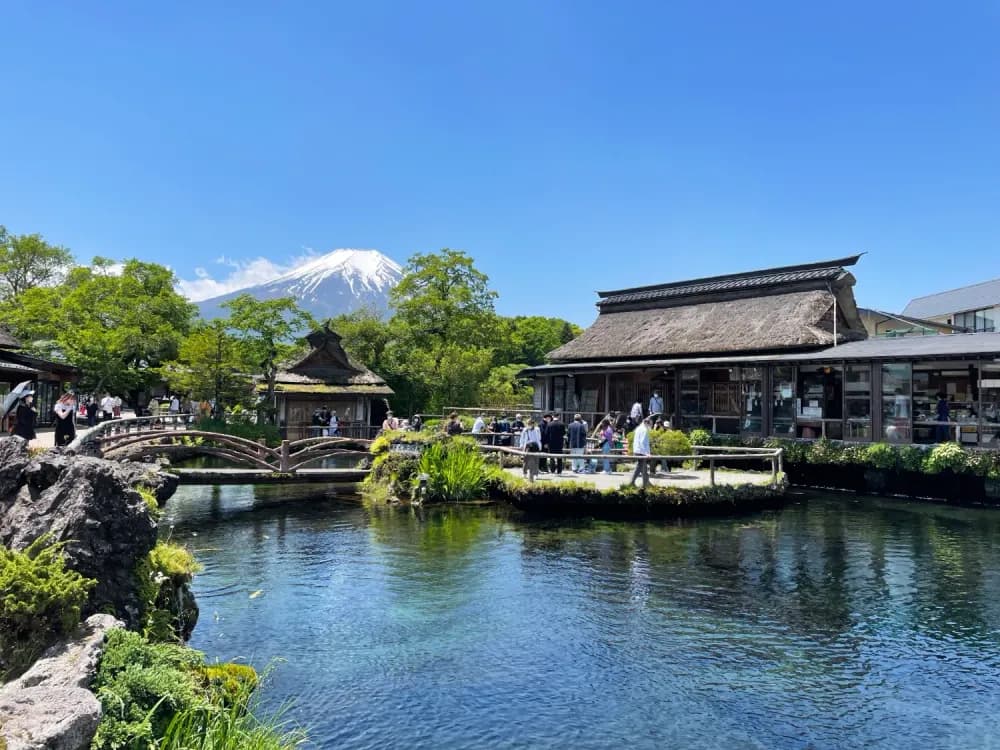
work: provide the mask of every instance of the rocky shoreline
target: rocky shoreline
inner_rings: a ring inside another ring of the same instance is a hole
[[[61,544],[67,568],[95,581],[81,614],[85,620],[71,637],[52,644],[26,672],[0,687],[0,748],[22,750],[48,748],[71,750],[89,747],[101,715],[100,704],[89,688],[95,675],[107,630],[116,627],[140,628],[144,609],[142,583],[135,573],[157,543],[155,511],[144,494],[163,504],[176,490],[177,479],[153,464],[114,462],[53,450],[31,456],[25,441],[16,437],[0,437],[0,544],[14,551],[24,550],[42,535]],[[187,606],[194,605],[188,591]]]

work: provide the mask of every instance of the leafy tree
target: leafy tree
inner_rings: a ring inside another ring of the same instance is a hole
[[[329,319],[328,324],[331,329],[341,336],[341,343],[348,355],[385,377],[390,364],[387,360],[387,355],[393,336],[390,324],[378,312],[371,308],[364,308]]]
[[[237,355],[246,372],[259,372],[263,374],[267,385],[265,400],[266,408],[270,410],[269,419],[273,423],[276,415],[273,411],[275,384],[280,362],[289,357],[295,349],[294,343],[304,329],[316,326],[315,322],[310,315],[299,308],[291,296],[267,300],[258,300],[248,294],[242,294],[222,305],[230,310],[228,326],[234,334]]]
[[[583,330],[563,319],[538,316],[519,316],[501,319],[503,330],[498,347],[496,360],[496,364],[522,363],[526,366],[536,366],[544,363],[546,354],[581,334]]]
[[[533,387],[524,380],[517,377],[517,373],[527,365],[521,364],[506,364],[492,367],[486,378],[479,387],[477,402],[482,405],[501,406],[511,406],[521,404],[531,404],[533,395]]]
[[[23,292],[34,287],[51,285],[60,281],[74,260],[68,249],[47,243],[40,234],[16,235],[8,233],[5,227],[0,224],[0,300],[15,298]]]
[[[496,293],[488,288],[488,277],[475,269],[472,258],[464,252],[447,249],[435,254],[416,254],[409,260],[400,283],[391,291],[390,304],[395,312],[389,326],[396,337],[392,343],[391,359],[395,376],[389,383],[395,388],[400,379],[408,392],[402,395],[409,410],[436,410],[448,405],[460,405],[473,402],[477,394],[477,384],[483,380],[490,368],[497,329],[494,301]]]
[[[19,295],[8,308],[8,320],[15,334],[31,344],[34,351],[48,355],[58,354],[83,370],[82,386],[96,391],[107,390],[130,395],[132,404],[137,404],[139,391],[148,389],[159,381],[158,369],[163,362],[176,359],[180,342],[190,327],[195,308],[174,290],[174,276],[170,270],[158,264],[129,259],[118,275],[109,273],[105,265],[73,268],[59,287],[31,287]]]
[[[221,405],[242,402],[249,393],[249,377],[245,375],[238,355],[236,339],[227,331],[228,322],[217,318],[210,323],[201,322],[181,341],[176,359],[165,363],[160,369],[162,376],[176,392],[192,394],[196,398],[215,398]]]

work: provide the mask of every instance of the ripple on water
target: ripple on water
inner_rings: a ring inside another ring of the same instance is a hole
[[[996,712],[983,709],[1000,703],[1000,523],[988,513],[863,501],[818,498],[749,520],[715,520],[689,524],[531,523],[504,518],[491,509],[374,511],[332,498],[288,498],[247,488],[184,489],[170,503],[163,531],[194,542],[205,569],[195,583],[203,614],[192,643],[213,658],[245,657],[260,667],[278,659],[263,695],[272,707],[293,700],[290,716],[309,726],[314,746],[346,748],[422,747],[725,748],[987,747],[1000,728]]]

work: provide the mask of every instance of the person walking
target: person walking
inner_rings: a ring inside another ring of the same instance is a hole
[[[87,401],[86,408],[87,424],[89,428],[96,426],[98,419],[99,406],[96,397],[90,396]]]
[[[610,455],[613,446],[614,438],[614,431],[610,420],[606,418],[601,423],[599,435],[601,453],[606,456]],[[612,474],[609,458],[604,458],[603,463],[603,469],[605,474]]]
[[[629,417],[632,427],[637,427],[642,422],[643,416],[643,412],[641,403],[637,398],[630,410]]]
[[[101,422],[113,419],[114,405],[114,400],[107,391],[101,401]]]
[[[541,431],[536,425],[534,419],[529,419],[527,426],[521,432],[519,438],[519,446],[521,450],[525,452],[523,460],[522,474],[528,475],[530,481],[534,482],[538,473],[538,456],[536,455],[541,449]]]
[[[664,402],[658,390],[654,390],[649,402],[649,408],[648,412],[650,416],[662,414],[664,409]]]
[[[548,428],[552,418],[551,414],[544,414],[540,425],[542,452],[548,454]],[[545,472],[549,472],[549,459],[546,457],[540,457],[539,460],[540,471]]]
[[[54,422],[55,426],[54,443],[56,447],[66,446],[76,438],[76,410],[77,402],[75,396],[70,393],[65,393],[58,401],[53,408]]]
[[[331,410],[328,426],[329,426],[329,435],[332,436],[339,437],[340,435],[339,421],[336,410]]]
[[[587,436],[587,425],[583,422],[581,414],[576,413],[568,429],[568,438],[570,454],[577,456],[582,456],[585,452]],[[581,473],[584,471],[584,463],[583,459],[574,457],[571,464],[573,473]]]
[[[33,392],[29,391],[22,395],[15,412],[13,434],[23,438],[27,441],[32,440],[36,438],[35,426],[36,425],[37,413],[33,405]]]
[[[630,486],[635,486],[635,482],[641,475],[644,489],[649,486],[648,457],[651,453],[649,438],[649,419],[645,418],[640,423],[634,433],[633,438],[632,453],[636,457],[637,463],[630,481]]]
[[[559,419],[558,413],[553,413],[551,421],[548,426],[547,434],[548,446],[548,453],[558,455],[563,454],[566,434],[566,427]],[[563,459],[560,457],[550,458],[550,470],[557,474],[561,474],[563,470]]]

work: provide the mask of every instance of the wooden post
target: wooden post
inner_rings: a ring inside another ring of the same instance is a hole
[[[290,459],[290,441],[286,439],[281,442],[280,451],[279,471],[282,473],[289,473]]]
[[[777,449],[778,465],[778,471],[783,473],[783,448]]]
[[[258,438],[256,442],[257,442],[260,447],[257,451],[257,456],[263,458],[265,454],[266,442],[266,438]]]
[[[710,478],[710,486],[715,487],[715,463],[714,458],[709,458]]]
[[[772,456],[771,461],[771,482],[772,486],[776,485],[777,477],[777,456]]]

